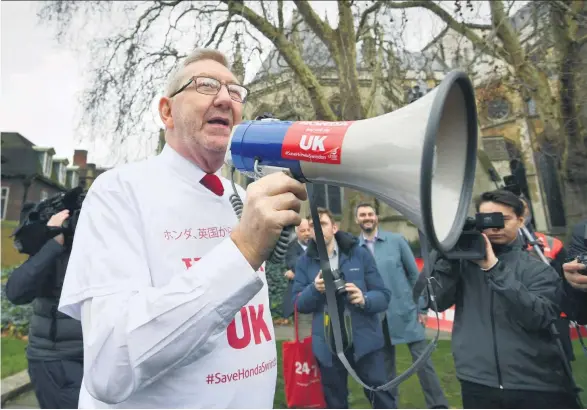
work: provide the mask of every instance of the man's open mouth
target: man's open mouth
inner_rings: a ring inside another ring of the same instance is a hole
[[[229,126],[229,122],[227,119],[219,117],[216,117],[209,120],[208,119],[208,124],[220,125]]]

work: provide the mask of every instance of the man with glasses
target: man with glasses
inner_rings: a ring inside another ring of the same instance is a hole
[[[159,156],[116,168],[98,176],[87,194],[78,226],[61,299],[60,310],[82,322],[85,355],[83,384],[79,404],[80,408],[114,407],[137,408],[272,408],[277,374],[276,346],[263,264],[271,252],[284,226],[299,225],[301,200],[308,198],[303,185],[282,173],[272,174],[249,185],[241,220],[237,219],[224,188],[230,188],[230,182],[216,175],[222,165],[233,126],[240,122],[248,90],[238,83],[222,54],[214,50],[198,50],[187,58],[170,80],[164,96],[159,100],[159,112],[166,129],[166,145]]]

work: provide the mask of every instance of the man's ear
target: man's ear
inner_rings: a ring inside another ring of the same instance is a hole
[[[162,97],[159,102],[158,109],[160,117],[166,128],[172,129],[174,125],[171,109],[171,100],[167,97]]]

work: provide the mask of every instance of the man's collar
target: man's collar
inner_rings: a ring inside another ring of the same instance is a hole
[[[335,238],[332,239],[332,240],[334,244],[333,252],[331,256],[330,254],[329,257],[333,257],[338,255],[339,253],[339,249],[338,244]]]
[[[360,238],[360,243],[361,245],[365,243],[367,240],[365,237],[364,232],[361,232]],[[376,228],[374,237],[373,238],[372,242],[374,242],[380,239],[379,237],[379,233],[378,228]]]
[[[206,173],[197,165],[184,157],[172,148],[169,144],[165,144],[162,151],[158,156],[160,160],[165,163],[167,167],[184,179],[188,181],[191,185],[201,187],[200,181]],[[219,169],[215,174],[220,177],[221,174]]]

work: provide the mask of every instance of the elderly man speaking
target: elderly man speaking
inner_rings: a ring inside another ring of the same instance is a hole
[[[399,344],[407,344],[414,362],[420,356],[426,347],[425,332],[424,324],[427,316],[425,311],[420,311],[412,299],[412,289],[416,282],[419,274],[415,259],[407,242],[401,235],[382,231],[378,229],[378,217],[374,207],[369,204],[365,203],[357,206],[355,214],[356,222],[361,229],[360,245],[368,248],[374,256],[378,270],[386,286],[391,292],[391,298],[384,322],[384,331],[389,354],[387,355],[389,372],[394,378],[396,373],[395,354],[395,346]],[[448,404],[430,358],[417,374],[425,396],[426,403],[429,408],[448,408]],[[396,402],[399,402],[398,392],[395,388],[393,392],[396,397]]]
[[[169,81],[167,89],[159,104],[160,117],[165,126],[166,145],[160,155],[136,163],[123,165],[100,175],[94,182],[85,199],[76,232],[59,308],[63,312],[81,321],[84,347],[84,375],[79,404],[81,408],[272,408],[277,374],[276,346],[263,263],[270,255],[284,227],[300,224],[300,202],[308,197],[303,184],[281,173],[270,175],[249,185],[240,222],[236,216],[229,200],[232,189],[229,181],[216,175],[222,166],[233,126],[239,123],[248,92],[229,69],[225,56],[214,50],[198,50],[188,57]]]

